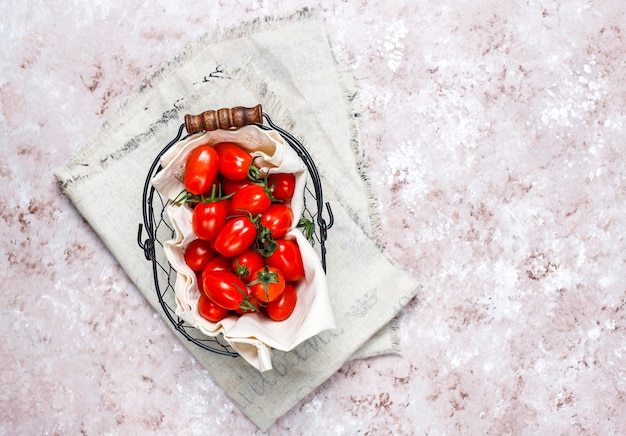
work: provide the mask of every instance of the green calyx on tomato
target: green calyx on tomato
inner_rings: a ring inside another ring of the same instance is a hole
[[[257,235],[255,240],[252,246],[255,251],[264,257],[268,257],[272,255],[275,251],[277,247],[277,243],[271,232],[269,228],[262,224],[260,220],[257,223]]]
[[[248,168],[248,172],[247,175],[248,179],[255,183],[264,183],[265,175],[261,169],[254,164],[254,159],[255,161],[258,157],[259,156],[255,156],[252,160]]]
[[[248,295],[241,303],[239,307],[240,310],[245,313],[252,312],[258,312],[260,311],[259,307],[257,307],[251,300]]]
[[[301,217],[296,227],[302,230],[303,233],[308,241],[312,241],[313,235],[315,230],[314,223],[309,219],[305,217]]]
[[[284,290],[286,282],[282,272],[277,268],[266,265],[257,271],[253,276],[257,278],[246,285],[251,289],[252,295],[262,302],[269,302],[274,300],[282,294]]]
[[[240,292],[243,297],[239,305],[238,309],[244,312],[258,312],[259,308],[252,302],[249,294],[238,286],[234,285],[236,289]]]
[[[245,277],[249,276],[250,272],[250,269],[245,264],[241,264],[239,260],[235,257],[234,260],[234,266],[233,270],[237,276],[246,278]]]
[[[261,255],[252,249],[250,249],[232,258],[232,264],[231,266],[236,275],[246,282],[251,281],[254,273],[265,265],[265,260]]]
[[[200,203],[205,204],[219,201],[229,199],[233,194],[222,195],[221,187],[219,183],[215,183],[211,188],[210,195],[201,194],[197,195],[192,193],[185,189],[182,190],[178,195],[172,202],[174,204],[178,204],[183,203],[192,206]]]

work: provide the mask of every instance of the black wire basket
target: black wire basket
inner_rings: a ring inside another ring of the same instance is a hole
[[[174,238],[174,229],[167,219],[166,208],[170,201],[156,190],[152,185],[152,180],[162,169],[159,159],[174,145],[194,134],[206,130],[239,128],[248,125],[254,125],[263,130],[275,130],[292,149],[296,152],[307,168],[307,179],[305,187],[303,216],[314,223],[313,232],[305,235],[319,255],[323,269],[326,270],[326,251],[325,244],[328,229],[332,228],[333,220],[332,210],[329,203],[324,203],[320,177],[312,158],[306,149],[293,135],[274,124],[269,116],[258,106],[251,108],[238,107],[205,112],[199,115],[185,115],[185,122],[180,126],[177,134],[156,156],[148,172],[144,186],[142,203],[143,215],[143,223],[139,223],[137,241],[139,246],[143,251],[146,259],[152,262],[155,290],[160,304],[165,314],[176,330],[192,343],[206,350],[225,356],[237,357],[238,353],[224,340],[222,335],[209,337],[175,314],[176,307],[174,285],[177,273],[165,256],[163,242]],[[328,221],[322,216],[325,209],[328,216]],[[144,228],[147,234],[147,239],[143,239]]]

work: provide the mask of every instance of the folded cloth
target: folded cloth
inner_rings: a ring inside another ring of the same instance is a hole
[[[330,51],[323,21],[308,10],[287,18],[257,21],[198,41],[158,74],[151,82],[108,119],[73,158],[55,173],[64,191],[109,249],[155,310],[163,313],[155,292],[151,265],[136,244],[138,224],[142,222],[143,187],[148,170],[156,155],[174,136],[185,113],[196,113],[223,107],[262,105],[277,123],[300,139],[311,154],[321,176],[325,199],[332,207],[334,222],[327,241],[327,279],[337,328],[319,334],[291,351],[272,353],[273,370],[261,373],[242,359],[219,356],[186,341],[182,342],[233,400],[260,429],[265,430],[278,418],[327,379],[350,358],[397,352],[394,317],[417,292],[419,285],[392,261],[373,237],[376,233],[376,218],[372,211],[372,202],[362,169],[364,160],[350,106],[347,102],[353,93],[347,75],[339,73]]]

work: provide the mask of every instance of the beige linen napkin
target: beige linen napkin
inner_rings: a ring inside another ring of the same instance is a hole
[[[371,213],[372,201],[362,172],[363,158],[352,110],[347,102],[351,95],[350,77],[336,71],[322,20],[306,10],[290,17],[257,21],[199,41],[157,75],[150,84],[129,99],[123,107],[111,116],[70,161],[55,172],[66,194],[104,242],[155,310],[163,313],[155,293],[151,262],[146,261],[136,242],[138,225],[142,220],[142,194],[147,171],[157,154],[176,134],[184,114],[240,105],[251,107],[259,103],[277,124],[289,130],[304,143],[315,161],[322,178],[325,199],[332,205],[334,225],[329,231],[327,277],[337,329],[321,333],[290,352],[274,352],[272,356],[273,370],[261,373],[242,359],[221,356],[201,349],[185,340],[181,341],[254,423],[264,430],[352,358],[397,352],[394,316],[417,292],[418,284],[397,266],[374,241],[376,218]]]

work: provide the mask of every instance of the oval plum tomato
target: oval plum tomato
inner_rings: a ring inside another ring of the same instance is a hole
[[[202,274],[202,279],[204,292],[207,297],[219,306],[228,310],[235,310],[242,307],[242,303],[247,300],[248,291],[244,282],[233,273],[228,271],[210,271],[205,269]]]
[[[245,212],[249,212],[253,217],[263,213],[271,204],[271,200],[263,186],[255,184],[250,184],[237,191],[231,198],[231,206],[233,213]]]
[[[268,186],[271,190],[273,197],[278,200],[285,201],[289,200],[293,197],[295,189],[295,175],[291,173],[273,173],[268,177],[267,181]]]
[[[184,177],[184,183],[186,190],[193,194],[200,195],[209,192],[217,177],[218,169],[218,156],[216,151],[208,145],[198,147],[191,151],[187,158]]]
[[[254,273],[265,265],[264,258],[257,252],[251,249],[249,249],[232,258],[232,270],[247,283],[251,281]]]
[[[278,239],[276,249],[273,254],[266,258],[266,264],[280,269],[284,275],[286,280],[290,282],[294,282],[301,279],[305,276],[302,256],[298,245],[294,240]]]
[[[285,279],[282,272],[277,268],[265,265],[264,267],[256,271],[253,276],[254,280],[248,283],[251,294],[261,302],[266,303],[277,299],[283,292],[285,288]]]
[[[198,301],[198,311],[201,316],[209,321],[214,322],[218,322],[224,319],[229,314],[228,310],[220,306],[215,303],[204,294],[200,294]]]
[[[266,211],[262,215],[260,220],[263,225],[269,229],[272,237],[276,239],[281,238],[288,232],[291,227],[293,220],[293,212],[289,206],[279,203],[275,203],[270,205]]]
[[[223,142],[213,146],[218,156],[218,172],[227,178],[235,181],[247,179],[248,174],[248,170],[252,162],[252,156],[238,145],[231,142]]]
[[[225,177],[220,177],[219,179],[221,191],[223,195],[228,195],[233,194],[242,188],[252,183],[249,179],[237,180],[232,180]]]
[[[217,254],[214,258],[209,261],[203,270],[204,271],[232,271],[232,259],[225,257],[221,255]]]
[[[214,242],[214,247],[217,252],[226,257],[233,257],[247,250],[256,239],[257,231],[256,225],[252,222],[250,218],[246,216],[239,216],[228,220],[221,228]]]
[[[297,293],[295,287],[290,283],[286,283],[284,291],[277,299],[267,303],[266,310],[268,316],[275,321],[282,321],[288,318],[292,314],[297,302]]]
[[[228,204],[224,201],[212,201],[214,202],[202,203],[198,203],[194,209],[192,215],[192,227],[197,237],[204,240],[211,241],[215,239],[220,230],[226,222],[228,210],[227,209]]]
[[[215,257],[216,255],[215,251],[211,248],[211,244],[207,241],[199,239],[195,239],[188,244],[184,253],[184,258],[187,265],[194,271],[201,271],[211,259]]]

